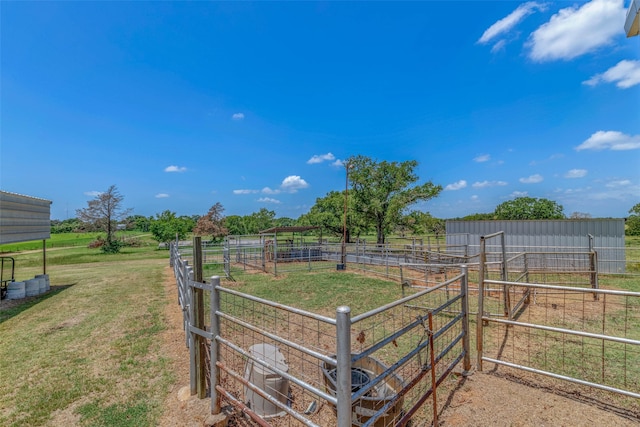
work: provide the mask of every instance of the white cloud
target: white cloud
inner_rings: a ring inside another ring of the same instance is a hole
[[[504,40],[500,40],[494,44],[491,49],[491,53],[494,54],[501,51],[502,50],[504,50],[506,45],[507,41],[503,39]]]
[[[314,155],[306,162],[309,164],[314,164],[321,163],[325,161],[331,161],[335,160],[335,156],[332,153],[328,152],[330,153],[319,155]]]
[[[261,193],[265,194],[270,195],[280,194],[284,192],[289,193],[295,193],[301,189],[307,188],[309,185],[306,181],[299,176],[293,175],[285,178],[278,189],[273,189],[270,187],[265,187],[261,190],[249,189],[241,189],[233,190],[233,194],[252,194]],[[267,198],[263,198],[266,200]]]
[[[168,173],[176,172],[181,173],[186,171],[188,169],[185,167],[181,167],[172,165],[167,167],[164,170],[164,172],[170,172]]]
[[[281,203],[279,200],[271,198],[265,197],[263,198],[258,199],[258,202],[271,203],[275,204],[279,204]]]
[[[585,169],[571,169],[563,176],[566,178],[581,178],[587,175],[587,170]]]
[[[488,181],[487,180],[480,182],[476,182],[472,184],[472,187],[477,188],[484,188],[498,186],[506,186],[508,182],[502,181]]]
[[[607,149],[609,150],[618,151],[640,149],[640,135],[628,135],[618,131],[597,131],[581,144],[575,148],[576,151],[587,150],[594,150],[598,151]]]
[[[467,184],[466,180],[460,180],[460,181],[450,184],[448,184],[445,188],[445,190],[455,191],[458,190],[465,188],[467,185]]]
[[[483,154],[485,155],[480,155],[474,158],[473,160],[478,163],[485,162],[489,161],[491,157],[490,156],[489,154]]]
[[[534,10],[545,10],[546,8],[544,4],[533,2],[528,2],[520,5],[512,12],[508,15],[492,24],[483,34],[478,41],[478,43],[485,44],[497,37],[508,32],[526,17],[536,11]],[[493,47],[495,49],[497,45]]]
[[[336,159],[332,164],[332,166],[339,167],[343,167],[345,166],[345,162],[340,159]]]
[[[84,195],[92,197],[96,197],[102,194],[103,194],[103,192],[97,191],[93,190],[95,191],[90,191],[84,192]]]
[[[625,187],[631,185],[631,181],[627,179],[622,179],[624,180],[615,180],[608,182],[608,183],[604,185],[609,188],[614,188]]]
[[[477,195],[473,195],[469,198],[473,201],[475,201],[479,200],[479,196]]]
[[[518,179],[522,183],[528,184],[543,182],[543,178],[540,174],[535,174],[528,177]]]
[[[236,121],[240,121],[244,119],[245,117],[246,116],[242,113],[235,113],[232,115],[232,119]]]
[[[298,191],[299,189],[303,189],[308,187],[308,183],[303,179],[299,176],[293,175],[285,178],[280,186],[282,190],[287,192],[294,193]]]
[[[583,84],[594,86],[602,82],[609,83],[616,83],[617,88],[625,89],[629,88],[640,83],[640,60],[623,60],[603,73],[595,75],[588,80],[584,81]]]
[[[624,7],[623,0],[593,0],[579,7],[575,6],[562,9],[552,16],[549,21],[541,26],[531,34],[527,44],[530,49],[529,57],[536,61],[569,60],[611,44],[616,36],[623,34],[623,25],[626,12]]]
[[[168,198],[169,196],[169,194],[164,193],[160,193],[155,195],[155,198]]]
[[[519,191],[515,191],[511,193],[509,197],[516,198],[520,197],[524,197],[528,196],[528,192],[524,191],[524,192]]]
[[[282,191],[281,190],[277,189],[272,189],[269,187],[264,187],[261,191],[262,193],[267,194],[278,194]]]

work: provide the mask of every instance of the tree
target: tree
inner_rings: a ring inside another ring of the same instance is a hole
[[[428,212],[412,211],[402,219],[404,226],[412,232],[412,234],[421,235],[432,233],[436,235],[436,237],[443,233],[445,229],[445,221],[432,216]]]
[[[128,228],[139,231],[144,232],[149,232],[149,228],[152,217],[147,217],[140,215],[129,216],[126,220],[127,224],[128,224]]]
[[[60,221],[61,220],[51,220],[51,234],[76,232],[82,229],[82,223],[76,218],[71,218]]]
[[[542,198],[520,197],[500,204],[496,208],[494,218],[500,220],[535,220],[558,219],[564,219],[563,207],[554,201]]]
[[[156,241],[169,244],[168,243],[176,239],[181,240],[185,239],[189,231],[192,230],[195,224],[192,218],[186,217],[177,217],[175,213],[168,210],[166,210],[160,214],[157,214],[150,224],[149,229]]]
[[[117,228],[117,224],[128,216],[131,210],[122,208],[122,202],[124,198],[118,191],[115,185],[111,185],[107,191],[99,194],[92,200],[88,201],[88,207],[83,209],[78,209],[76,213],[79,220],[92,225],[97,229],[106,232],[106,238],[102,248],[103,252],[110,253],[117,253],[120,249],[120,243],[114,239]]]
[[[225,225],[230,235],[244,235],[248,234],[247,229],[245,222],[244,217],[237,215],[232,215],[225,218]]]
[[[368,157],[360,155],[347,159],[348,177],[353,189],[348,195],[354,199],[355,209],[375,227],[376,231],[378,244],[383,244],[386,236],[392,229],[394,225],[400,222],[402,211],[419,201],[425,201],[437,196],[442,190],[442,186],[427,182],[421,185],[411,186],[419,180],[414,171],[418,164],[416,160],[401,162],[377,162]]]
[[[193,231],[194,234],[199,236],[210,235],[213,241],[217,241],[227,235],[228,231],[225,225],[225,219],[222,215],[224,209],[221,203],[218,202],[211,207],[206,215],[199,218]]]
[[[640,236],[640,202],[632,207],[629,211],[630,215],[626,221],[626,227],[625,234],[632,236]]]
[[[256,234],[263,230],[271,228],[275,226],[275,212],[269,210],[265,208],[261,208],[258,212],[255,212],[245,218],[245,222],[247,230],[247,234]]]
[[[312,207],[309,212],[300,217],[299,222],[301,225],[320,226],[322,230],[332,234],[334,236],[342,238],[344,233],[344,212],[345,192],[331,191],[324,197],[316,199],[316,203]],[[366,227],[362,216],[355,210],[353,198],[347,198],[347,205],[346,232],[346,242],[350,242],[353,236],[358,236]]]
[[[463,217],[461,218],[456,218],[457,220],[468,221],[492,220],[496,219],[495,218],[495,213],[474,213],[476,214],[471,214]]]

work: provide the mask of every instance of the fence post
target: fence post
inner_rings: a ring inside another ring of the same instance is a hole
[[[465,373],[471,370],[470,354],[470,348],[469,325],[469,307],[468,284],[468,266],[462,266],[462,276],[461,286],[462,300],[461,300],[463,316],[462,325],[464,335],[463,338],[463,348],[465,353],[463,361],[463,366]]]
[[[210,353],[211,391],[211,410],[212,414],[218,414],[221,410],[221,397],[216,388],[220,383],[220,371],[217,365],[220,355],[219,344],[217,338],[220,334],[220,320],[217,313],[220,311],[220,293],[218,288],[220,285],[220,276],[211,276],[211,282],[212,288],[210,298],[210,313],[211,331],[212,335]]]
[[[597,257],[597,252],[594,250],[592,250],[589,255],[590,263],[590,281],[592,289],[599,289],[597,266],[598,266]],[[594,293],[594,301],[599,299],[598,293]]]
[[[196,377],[198,398],[202,399],[206,397],[206,342],[205,338],[198,334],[194,334],[196,366]],[[192,321],[195,327],[202,330],[205,330],[204,315],[204,300],[203,289],[199,288],[193,288],[193,295],[194,317]],[[203,283],[203,269],[202,242],[200,236],[194,236],[193,241],[194,277],[194,282],[199,283]]]
[[[336,311],[336,336],[337,340],[336,347],[337,371],[336,375],[337,423],[337,427],[351,427],[352,410],[351,393],[352,388],[351,377],[351,330],[350,307],[346,306],[339,306]]]
[[[501,281],[508,281],[508,276],[507,261],[505,240],[505,236],[504,232],[500,232],[501,242],[502,263],[501,274]],[[511,312],[510,287],[506,283],[503,287],[504,315],[509,319],[513,318],[512,317]]]
[[[482,372],[483,342],[483,320],[482,320],[484,309],[484,282],[485,278],[486,246],[485,236],[480,236],[479,274],[478,283],[478,307],[476,331],[477,337],[476,336],[477,359],[477,370]]]
[[[195,332],[193,332],[192,327],[195,318],[194,289],[192,286],[193,273],[191,267],[185,265],[185,277],[184,277],[189,296],[189,310],[188,331],[187,329],[189,351],[190,369],[190,394],[194,395],[198,393],[197,380],[197,356],[196,352],[198,347],[198,343]]]

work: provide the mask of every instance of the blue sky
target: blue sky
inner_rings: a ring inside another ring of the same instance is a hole
[[[219,2],[1,2],[0,189],[52,200],[52,219],[68,219],[98,193],[115,184],[124,197],[124,205],[145,217],[169,210],[181,215],[204,214],[216,201],[223,204],[226,215],[246,215],[265,207],[280,216],[297,218],[331,190],[344,190],[345,170],[340,163],[351,155],[365,155],[380,161],[417,160],[420,182],[430,181],[445,188],[438,198],[413,206],[442,219],[493,211],[498,204],[519,196],[544,197],[562,204],[566,215],[579,211],[597,217],[623,217],[640,199],[640,37],[624,37],[627,0],[593,0],[589,2]]]

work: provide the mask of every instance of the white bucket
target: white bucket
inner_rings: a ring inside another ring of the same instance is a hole
[[[30,279],[25,281],[25,291],[26,297],[35,296],[37,296],[40,292],[40,281],[41,280],[33,278],[35,279]]]
[[[25,298],[26,294],[25,293],[25,282],[10,282],[7,287],[7,298],[12,300]]]

